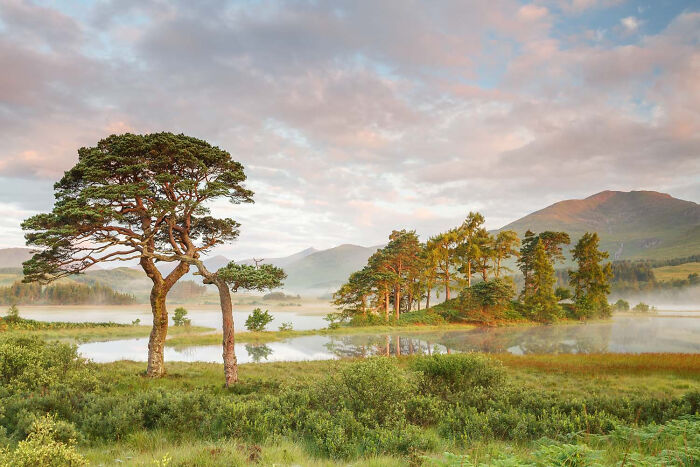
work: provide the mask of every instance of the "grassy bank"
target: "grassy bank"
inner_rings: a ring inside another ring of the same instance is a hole
[[[92,342],[143,337],[147,337],[151,331],[151,326],[125,324],[109,322],[58,322],[40,321],[15,317],[6,316],[0,319],[0,334],[5,333],[9,335],[29,337],[34,336],[49,340],[57,340],[71,342]],[[169,326],[169,335],[193,334],[213,331],[213,328],[194,326]]]
[[[33,338],[0,337],[0,447],[0,464],[16,464],[18,457],[50,452],[53,459],[77,457],[96,465],[244,465],[248,463],[294,465],[621,465],[696,465],[700,460],[700,358],[695,355],[566,355],[528,356],[467,354],[352,360],[253,364],[240,365],[240,382],[230,389],[222,387],[222,364],[168,362],[166,378],[145,379],[143,363],[125,361],[95,365],[78,358],[74,349],[62,343],[47,343]]]

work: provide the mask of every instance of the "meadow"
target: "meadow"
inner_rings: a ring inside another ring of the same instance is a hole
[[[0,440],[3,447],[0,465],[36,465],[43,460],[54,465],[249,465],[452,465],[696,465],[700,460],[700,356],[693,354],[591,355],[542,355],[530,356],[465,354],[240,365],[240,382],[227,390],[221,385],[222,364],[168,362],[166,378],[144,378],[144,364],[124,361],[98,365],[81,359],[72,345],[8,332],[0,337]]]

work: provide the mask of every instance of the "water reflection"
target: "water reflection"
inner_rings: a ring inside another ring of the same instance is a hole
[[[269,356],[274,352],[268,345],[264,344],[246,344],[245,348],[251,361],[256,363],[262,360],[267,360]]]
[[[237,344],[235,350],[240,363],[267,361],[291,361],[365,357],[375,355],[427,355],[442,353],[475,351],[493,353],[531,354],[588,353],[634,353],[655,352],[700,353],[700,318],[646,317],[617,317],[609,321],[581,324],[495,328],[483,328],[461,331],[419,332],[398,332],[378,334],[340,335],[314,335],[288,339],[263,345]],[[147,349],[147,338],[83,344],[78,348],[83,355],[96,361],[104,362],[125,359],[145,361]],[[221,346],[198,346],[181,349],[166,348],[166,361],[198,361],[221,362]]]

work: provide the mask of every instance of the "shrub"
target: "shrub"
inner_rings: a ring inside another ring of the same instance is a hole
[[[184,307],[179,307],[175,309],[174,314],[172,319],[175,326],[188,326],[191,324],[191,320],[186,317],[188,313]]]
[[[412,396],[416,389],[415,380],[411,378],[409,374],[397,367],[391,360],[381,357],[374,357],[345,367],[337,374],[331,376],[319,385],[317,394],[325,409],[332,411],[341,407],[350,411],[359,421],[368,426],[383,426],[395,424],[405,421],[405,407],[407,402]]]
[[[645,303],[641,302],[634,306],[632,310],[635,312],[646,313],[650,311],[650,306]]]
[[[293,324],[290,322],[283,322],[278,328],[279,331],[282,332],[292,331],[293,329]]]
[[[8,309],[6,318],[10,320],[14,320],[18,318],[19,318],[19,310],[16,304],[11,304]]]
[[[328,328],[331,329],[336,329],[340,327],[341,323],[347,320],[348,317],[342,313],[335,312],[333,313],[328,313],[323,319],[329,323]]]
[[[614,311],[629,311],[630,309],[630,303],[622,299],[618,299],[613,306]]]
[[[10,394],[17,394],[29,391],[44,390],[81,382],[87,384],[81,389],[90,389],[96,387],[96,380],[94,376],[94,367],[77,355],[77,346],[54,342],[48,343],[36,337],[17,337],[11,336],[0,339],[0,389]]]
[[[422,383],[426,390],[432,394],[446,395],[446,394],[473,390],[476,387],[491,388],[504,382],[505,378],[505,372],[500,362],[482,355],[472,354],[456,354],[454,355],[436,355],[429,357],[417,358],[412,364],[412,369],[423,374]]]
[[[264,331],[266,326],[274,319],[267,309],[263,312],[260,308],[256,308],[248,317],[245,322],[245,326],[248,331],[255,332],[259,332]]]
[[[476,322],[488,322],[497,319],[503,319],[505,309],[509,307],[509,304],[515,293],[513,282],[499,278],[486,281],[479,282],[462,290],[458,298],[458,302],[464,314],[469,321]]]
[[[45,415],[34,423],[27,439],[19,443],[14,451],[0,450],[0,465],[5,466],[30,467],[37,466],[58,467],[87,465],[87,461],[75,451],[75,438],[61,439],[61,432],[57,428],[57,423],[51,415]]]
[[[431,309],[427,310],[417,310],[400,314],[398,324],[403,325],[419,324],[430,325],[437,325],[445,323],[445,318]]]

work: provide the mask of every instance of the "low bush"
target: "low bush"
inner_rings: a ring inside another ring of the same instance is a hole
[[[245,326],[248,331],[255,332],[260,332],[264,331],[266,326],[274,319],[268,310],[263,311],[259,308],[256,308],[247,318],[245,322]]]
[[[76,438],[65,438],[65,423],[56,422],[52,416],[47,415],[36,420],[31,429],[26,439],[20,442],[14,450],[6,449],[0,449],[0,467],[27,467],[42,466],[51,467],[78,466],[87,465],[86,460],[75,450]]]

